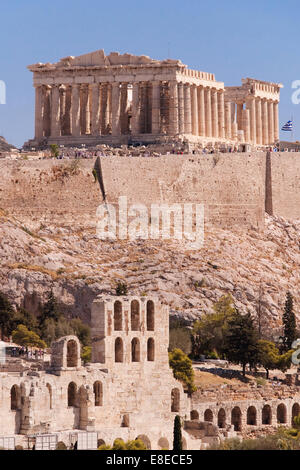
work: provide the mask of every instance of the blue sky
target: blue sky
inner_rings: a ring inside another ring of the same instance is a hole
[[[150,0],[114,0],[110,2],[99,0],[42,0],[1,0],[1,49],[0,80],[5,81],[7,89],[7,103],[0,106],[0,133],[10,142],[19,146],[34,135],[34,91],[32,85],[32,76],[25,66],[38,62],[54,62],[67,55],[77,55],[103,48],[107,54],[112,51],[127,52],[139,55],[144,54],[156,59],[172,58],[181,60],[191,68],[214,73],[217,80],[222,81],[227,85],[240,85],[242,77],[252,77],[264,80],[284,83],[280,107],[280,124],[282,125],[293,115],[295,127],[295,139],[300,139],[300,105],[292,104],[292,82],[300,79],[299,55],[300,35],[300,0],[273,1],[269,0],[204,0]],[[288,133],[281,133],[284,138],[290,137]]]

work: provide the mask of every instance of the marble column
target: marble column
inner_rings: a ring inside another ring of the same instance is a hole
[[[43,119],[43,123],[44,135],[48,138],[51,134],[51,87],[49,86],[45,86],[43,87],[44,91],[44,98]]]
[[[169,83],[169,135],[177,135],[179,131],[178,120],[178,85],[176,81],[175,80],[170,82]]]
[[[250,133],[251,135],[250,128],[250,113],[249,109],[243,109],[242,114],[242,129],[244,132],[244,141],[248,143],[250,143]]]
[[[212,136],[216,138],[218,138],[218,94],[217,90],[213,89],[211,93],[212,105]]]
[[[185,85],[184,83],[184,120],[185,134],[191,134],[192,132],[192,119],[191,98],[191,85],[186,83]]]
[[[184,134],[185,130],[185,126],[184,124],[185,120],[184,113],[184,87],[183,83],[178,83],[178,120],[179,130],[179,134]]]
[[[191,89],[191,95],[192,115],[192,134],[196,136],[197,136],[199,132],[198,113],[198,99],[197,86],[192,84]]]
[[[112,85],[112,136],[116,136],[120,135],[121,130],[120,121],[120,84],[117,82],[113,82]]]
[[[108,88],[108,84],[106,83],[102,83],[100,89],[101,102],[100,107],[100,127],[101,135],[107,135],[108,131],[109,117],[109,103]]]
[[[211,137],[212,135],[212,118],[211,99],[211,90],[210,88],[206,88],[205,91],[205,117],[206,121],[205,123],[206,135],[207,137]]]
[[[100,87],[99,83],[95,83],[91,85],[92,99],[91,121],[91,132],[93,136],[98,136],[100,133]]]
[[[52,86],[51,97],[51,137],[56,137],[60,136],[60,130],[61,132],[60,125],[60,98],[59,85],[54,85]]]
[[[237,141],[238,139],[238,125],[236,121],[234,121],[233,123],[232,121],[232,126],[231,130],[232,136],[232,140]]]
[[[139,83],[134,81],[133,85],[132,98],[132,110],[131,127],[131,131],[132,135],[136,135],[140,134],[140,112],[139,91]]]
[[[66,101],[66,87],[65,85],[61,85],[59,88],[60,94],[60,119],[61,135],[65,135],[65,125]]]
[[[256,113],[255,102],[255,98],[251,98],[246,101],[246,107],[249,111],[250,125],[250,139],[253,145],[254,144],[256,143]]]
[[[232,133],[232,129],[231,108],[231,102],[225,102],[225,138],[229,140],[231,139]]]
[[[152,83],[152,134],[156,134],[154,135],[160,134],[160,98],[161,88],[160,81],[155,81],[153,82]]]
[[[43,94],[44,94],[42,86],[36,86],[35,89],[35,138],[36,140],[40,140],[43,136],[43,106],[44,108],[43,101]]]
[[[218,92],[218,123],[219,125],[218,132],[220,140],[225,138],[225,112],[224,95],[224,91],[222,90]]]
[[[262,102],[262,135],[263,145],[268,145],[269,141],[269,137],[268,120],[268,105],[267,100],[264,99]]]
[[[278,102],[273,102],[274,121],[274,140],[275,142],[279,140],[279,117],[278,106]]]
[[[237,103],[237,114],[236,119],[238,127],[238,130],[242,130],[242,117],[243,107],[243,103]]]
[[[256,101],[256,140],[258,145],[262,145],[262,105],[261,100],[259,97]]]
[[[121,135],[127,135],[129,134],[129,130],[128,109],[128,83],[122,83],[120,92],[121,94],[120,113],[121,131]]]
[[[275,139],[274,138],[274,114],[273,103],[274,102],[270,101],[268,103],[268,123],[269,139],[268,139],[270,144],[274,144]]]
[[[64,129],[65,135],[71,135],[71,119],[72,93],[72,89],[70,85],[66,85],[66,89],[65,106],[64,126]]]
[[[89,106],[89,85],[83,84],[81,87],[80,109],[81,114],[80,118],[81,124],[81,134],[84,135],[90,133]]]
[[[81,85],[79,84],[73,84],[72,87],[72,98],[71,113],[72,117],[71,122],[71,132],[72,136],[80,136],[80,93]]]
[[[206,126],[205,128],[205,91],[203,87],[204,86],[202,86],[198,88],[198,98],[199,118],[199,135],[203,136],[207,135],[205,133]]]

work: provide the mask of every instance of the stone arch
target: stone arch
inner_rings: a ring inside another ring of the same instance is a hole
[[[226,413],[224,409],[225,408],[221,408],[218,413],[218,427],[221,428],[225,428],[226,426]]]
[[[134,331],[139,331],[140,329],[140,304],[137,300],[133,300],[131,303],[131,330]]]
[[[118,363],[122,363],[123,361],[124,350],[123,346],[123,342],[121,338],[117,338],[115,341],[115,362]]]
[[[97,382],[94,382],[93,388],[95,400],[95,405],[96,407],[101,406],[103,406],[103,387],[101,382],[99,381],[95,381]]]
[[[67,342],[67,367],[77,367],[78,363],[78,346],[76,341],[72,339]]]
[[[158,442],[158,446],[159,450],[165,449],[163,450],[169,450],[169,442],[167,438],[163,437],[161,437]]]
[[[178,388],[173,388],[171,394],[171,412],[179,412],[180,410],[180,392]]]
[[[150,331],[154,331],[155,327],[155,310],[154,303],[152,300],[148,300],[147,303],[147,330]]]
[[[286,424],[287,422],[287,411],[286,407],[282,402],[277,408],[277,423],[280,424]]]
[[[46,387],[48,391],[48,396],[49,402],[48,400],[49,406],[49,407],[51,410],[53,406],[52,399],[52,388],[50,384],[48,383],[47,382]]]
[[[151,362],[151,361],[155,361],[155,343],[153,338],[149,338],[147,342],[147,360]]]
[[[132,362],[140,362],[140,342],[138,338],[133,338],[132,342],[131,343],[131,354]]]
[[[21,391],[19,386],[18,385],[14,385],[11,387],[10,396],[11,406],[11,410],[16,411],[21,409]]]
[[[257,411],[255,407],[254,406],[250,406],[247,411],[247,425],[257,426]]]
[[[265,425],[271,425],[272,423],[272,411],[270,405],[265,405],[262,410],[262,424]]]
[[[234,430],[237,431],[241,431],[241,422],[242,414],[240,408],[237,406],[232,409],[231,418],[231,423],[234,427]]]
[[[205,409],[204,417],[204,421],[207,422],[213,422],[213,413],[211,409],[207,409],[206,411]]]
[[[292,407],[292,412],[291,425],[294,426],[294,418],[300,415],[300,407],[299,403],[294,403]]]
[[[114,306],[114,331],[122,331],[123,328],[122,323],[122,305],[121,301],[115,301]]]
[[[72,382],[68,384],[68,407],[75,407],[77,403],[77,387],[76,383]]]
[[[199,414],[197,410],[192,410],[190,414],[191,420],[199,420]]]
[[[140,435],[135,439],[137,440],[139,439],[140,440],[144,443],[147,449],[147,450],[151,450],[151,442],[149,438],[145,435]]]

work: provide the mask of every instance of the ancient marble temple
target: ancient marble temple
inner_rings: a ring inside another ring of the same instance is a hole
[[[245,143],[256,147],[272,145],[279,139],[278,106],[281,85],[248,78],[242,81],[242,87],[225,87],[223,82],[216,81],[214,74],[191,70],[179,60],[154,60],[146,56],[137,56],[112,52],[107,57],[102,49],[94,52],[76,57],[67,57],[54,64],[48,63],[39,63],[28,67],[33,73],[33,79],[36,92],[35,115],[35,139],[30,143],[35,145],[55,143],[63,145],[72,145],[105,143],[118,145],[137,142],[144,143],[155,143],[180,140],[186,140],[193,144],[232,144]]]

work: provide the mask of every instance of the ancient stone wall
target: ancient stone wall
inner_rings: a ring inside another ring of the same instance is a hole
[[[96,160],[44,160],[28,161],[24,160],[0,162],[0,208],[8,212],[30,228],[39,225],[78,226],[95,228],[97,207],[103,200],[103,188],[108,203],[117,203],[120,196],[126,196],[129,205],[139,203],[146,205],[168,203],[204,203],[205,220],[217,225],[231,227],[237,224],[243,226],[263,227],[265,210],[286,218],[295,219],[300,217],[300,194],[298,188],[300,173],[300,153],[271,153],[268,162],[265,152],[252,153],[196,155],[168,155],[160,157],[101,157],[100,162],[103,185],[101,189],[92,172]]]

